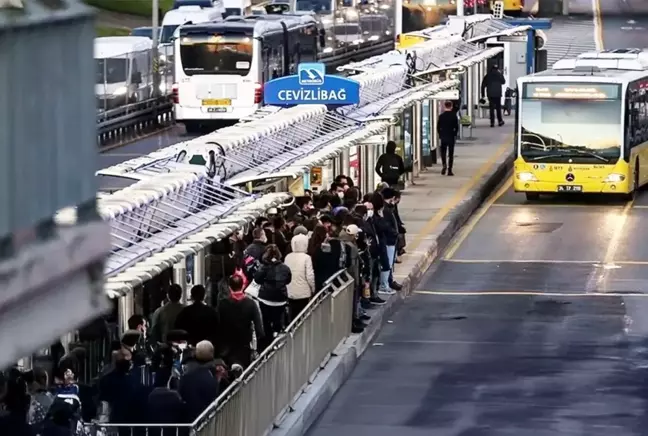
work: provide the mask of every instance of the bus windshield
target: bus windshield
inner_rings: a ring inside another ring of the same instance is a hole
[[[618,85],[577,84],[538,86],[543,84],[533,84],[534,90],[524,88],[520,111],[520,151],[525,160],[529,162],[615,163],[620,157],[623,134],[622,119],[622,107]]]
[[[252,39],[248,37],[200,36],[192,35],[188,37],[182,37],[180,47],[180,57],[184,73],[189,76],[198,74],[223,75],[239,75],[243,76],[249,73],[252,63],[253,50]]]

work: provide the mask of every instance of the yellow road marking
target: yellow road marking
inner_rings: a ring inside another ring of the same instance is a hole
[[[607,210],[611,208],[621,208],[625,206],[620,204],[619,205],[579,204],[514,204],[498,203],[491,206],[493,207],[516,208],[543,209],[541,208],[605,208]],[[648,206],[639,206],[640,207],[648,208]],[[634,206],[636,209],[638,206]]]
[[[476,263],[480,264],[503,263],[532,263],[567,264],[597,264],[601,262],[595,260],[587,261],[563,260],[523,260],[501,259],[453,259],[447,258],[443,261],[454,263]]]
[[[614,225],[614,230],[606,251],[604,258],[603,263],[608,264],[613,264],[622,239],[624,228],[635,200],[633,199],[627,203],[621,212],[618,221]]]
[[[426,295],[457,296],[536,296],[567,297],[608,297],[613,296],[648,297],[648,293],[640,293],[600,292],[593,292],[589,293],[585,292],[553,292],[531,291],[443,291],[421,290],[417,290],[412,293]]]
[[[594,260],[560,260],[538,259],[521,260],[505,259],[460,259],[454,258],[452,259],[443,259],[444,262],[454,263],[477,264],[502,264],[506,263],[515,264],[573,264],[596,265],[605,266],[606,264],[600,261]],[[626,260],[622,261],[615,261],[613,264],[619,266],[648,265],[648,260]]]
[[[509,177],[500,187],[498,191],[488,199],[477,213],[473,215],[457,237],[453,240],[445,255],[444,259],[451,259],[462,244],[478,223],[491,207],[513,184],[513,178]]]
[[[599,52],[604,49],[603,28],[601,8],[600,0],[592,0],[593,16],[594,25],[595,29],[595,40],[596,48]]]
[[[408,246],[408,251],[416,251],[424,239],[428,237],[434,230],[452,210],[462,202],[469,191],[479,184],[482,178],[495,164],[502,155],[510,149],[512,136],[510,136],[507,140],[486,163],[484,163],[465,185],[460,188],[455,194],[430,220],[426,222],[424,226]]]

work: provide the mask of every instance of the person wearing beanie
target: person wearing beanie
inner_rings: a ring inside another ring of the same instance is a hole
[[[313,295],[315,291],[315,283],[313,266],[311,258],[307,252],[309,240],[305,233],[294,234],[291,243],[292,252],[287,255],[285,259],[285,263],[290,269],[292,276],[292,280],[287,287],[289,308],[291,319],[295,319],[298,314],[305,308]]]

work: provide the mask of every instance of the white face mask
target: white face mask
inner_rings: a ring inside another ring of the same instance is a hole
[[[344,197],[344,192],[338,192],[337,194],[340,199],[343,199]]]
[[[369,218],[373,217],[373,212],[375,211],[371,210],[368,210],[367,213],[367,218]]]
[[[181,343],[177,344],[178,349],[184,351],[187,347],[187,343]]]

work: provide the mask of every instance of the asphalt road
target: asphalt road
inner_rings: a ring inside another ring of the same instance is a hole
[[[648,390],[645,385],[648,357],[642,343],[648,329],[642,318],[648,311],[648,238],[641,230],[648,218],[648,193],[643,193],[634,205],[595,196],[579,203],[572,198],[551,198],[528,204],[524,196],[512,192],[507,182],[494,204],[485,206],[452,243],[442,261],[430,268],[418,289],[375,340],[309,436],[552,436],[645,435],[648,422]]]
[[[648,16],[637,16],[629,15],[621,17],[617,16],[607,16],[603,13],[602,18],[603,29],[602,27],[603,44],[605,49],[628,48],[644,48],[648,49]]]
[[[190,135],[186,134],[184,127],[180,125],[176,125],[171,128],[150,136],[141,139],[116,146],[100,154],[98,162],[98,169],[102,169],[152,152],[171,145],[194,138],[197,135]]]

